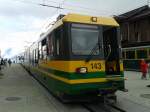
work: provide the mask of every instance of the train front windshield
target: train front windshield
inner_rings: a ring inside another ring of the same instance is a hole
[[[71,31],[72,47],[72,51],[73,55],[83,55],[81,56],[91,55],[97,59],[98,58],[104,58],[108,60],[116,60],[120,58],[119,37],[119,31],[118,27],[108,26],[89,25],[81,24],[72,24]],[[95,51],[94,52],[94,53],[91,52]]]
[[[73,55],[90,55],[91,51],[95,46],[98,43],[99,39],[98,40],[99,36],[99,30],[98,26],[94,25],[90,25],[76,24],[72,24],[71,31],[72,47],[72,51]],[[100,53],[99,49],[97,49],[97,51],[92,55],[99,55]]]

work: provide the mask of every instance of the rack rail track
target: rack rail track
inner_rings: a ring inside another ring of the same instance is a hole
[[[125,110],[121,109],[121,108],[114,105],[108,105],[107,107],[103,106],[102,108],[102,106],[98,109],[100,110],[97,110],[87,105],[81,105],[88,110],[90,112],[103,112],[101,111],[106,112],[111,112],[113,111],[109,108],[108,107],[108,106],[112,108],[113,109],[117,110],[117,112],[127,112]]]
[[[82,106],[88,110],[90,112],[113,112],[112,109],[117,111],[114,112],[118,111],[116,112],[125,112],[127,111],[117,106],[113,103],[112,102],[112,98],[111,100],[106,97],[104,97],[104,101],[99,103],[101,104],[100,105],[98,104],[97,103],[98,109],[92,108],[90,105],[86,104],[82,104]],[[95,103],[94,106],[96,105]]]

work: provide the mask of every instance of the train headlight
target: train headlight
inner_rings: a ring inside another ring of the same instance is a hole
[[[91,17],[91,21],[93,22],[97,22],[97,17]]]
[[[82,74],[87,73],[87,68],[85,67],[81,67],[76,69],[76,73],[81,73]]]

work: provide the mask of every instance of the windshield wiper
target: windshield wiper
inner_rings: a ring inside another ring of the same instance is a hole
[[[96,54],[97,50],[100,50],[100,43],[97,43],[93,48],[90,53],[88,57],[87,57],[85,61],[88,62],[91,60],[95,52]]]

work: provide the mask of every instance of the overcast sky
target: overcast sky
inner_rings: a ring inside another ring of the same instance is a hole
[[[0,48],[2,52],[2,55],[8,58],[17,54],[21,52],[23,52],[24,49],[32,43],[29,42],[33,42],[35,41],[39,38],[38,36],[42,30],[48,23],[48,22],[52,21],[51,17],[55,18],[54,17],[58,14],[61,13],[65,13],[65,14],[70,12],[94,15],[99,16],[109,16],[121,14],[131,10],[147,4],[147,0],[0,0]],[[35,5],[39,3],[44,3],[50,5],[56,6],[60,6],[64,8],[64,10],[60,10],[53,8]]]

